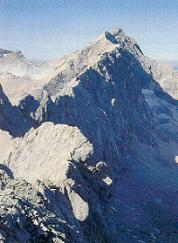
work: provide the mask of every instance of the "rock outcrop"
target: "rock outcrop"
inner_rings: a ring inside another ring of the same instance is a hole
[[[69,168],[73,160],[77,163],[82,162],[84,163],[89,157],[92,154],[93,150],[92,146],[89,142],[81,133],[76,127],[72,127],[67,125],[55,125],[51,123],[43,123],[39,128],[30,130],[24,137],[20,139],[16,139],[14,142],[14,151],[11,151],[11,156],[6,160],[9,167],[13,172],[15,178],[23,177],[25,179],[33,183],[33,182],[37,180],[46,181],[50,180],[53,185],[58,185],[67,179]]]
[[[16,242],[54,242],[58,243],[67,242],[85,242],[85,239],[80,230],[80,226],[77,219],[75,217],[72,212],[71,205],[66,192],[59,191],[59,188],[51,187],[39,181],[34,185],[31,184],[24,180],[15,179],[11,179],[1,171],[1,181],[0,204],[0,221],[1,225],[0,232],[0,238],[1,242],[9,242],[7,243]]]

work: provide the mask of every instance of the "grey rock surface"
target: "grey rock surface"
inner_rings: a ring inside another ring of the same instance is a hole
[[[43,183],[39,181],[34,185],[30,184],[26,180],[12,179],[8,178],[8,176],[1,172],[1,184],[0,203],[0,221],[1,225],[0,232],[0,236],[1,242],[6,242],[10,243],[15,242],[54,242],[58,243],[67,242],[83,242],[85,241],[80,230],[80,226],[71,211],[71,205],[67,193],[60,191],[58,188],[47,186]]]

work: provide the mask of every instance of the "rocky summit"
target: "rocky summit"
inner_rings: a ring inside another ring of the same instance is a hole
[[[177,226],[178,176],[178,72],[169,65],[159,63],[146,57],[135,40],[124,33],[122,29],[117,28],[110,32],[106,31],[86,48],[57,60],[46,63],[34,63],[23,56],[22,52],[16,52],[0,49],[0,203],[0,242],[7,243],[36,243],[40,242],[97,243],[178,243]]]

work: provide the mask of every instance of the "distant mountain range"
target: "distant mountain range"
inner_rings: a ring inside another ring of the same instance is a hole
[[[178,67],[178,61],[171,60],[173,61],[169,61],[165,62],[173,66],[173,69],[174,67],[177,71]]]

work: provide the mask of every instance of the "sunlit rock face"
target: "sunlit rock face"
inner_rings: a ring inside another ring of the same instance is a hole
[[[176,94],[178,81],[176,72],[170,68],[167,73],[162,65],[145,57],[139,46],[134,39],[127,36],[121,29],[117,28],[111,32],[105,32],[86,48],[54,62],[43,64],[32,63],[20,53],[14,53],[4,50],[0,50],[0,81],[4,89],[0,88],[0,135],[2,147],[0,148],[1,174],[1,188],[0,201],[3,207],[0,212],[3,216],[0,231],[3,241],[38,242],[39,237],[46,242],[126,242],[130,243],[141,242],[153,242],[174,243],[178,241],[176,233],[176,207],[178,179],[177,161],[178,153],[178,116]],[[15,85],[12,93],[11,85],[14,81]],[[18,196],[19,201],[12,200]]]

